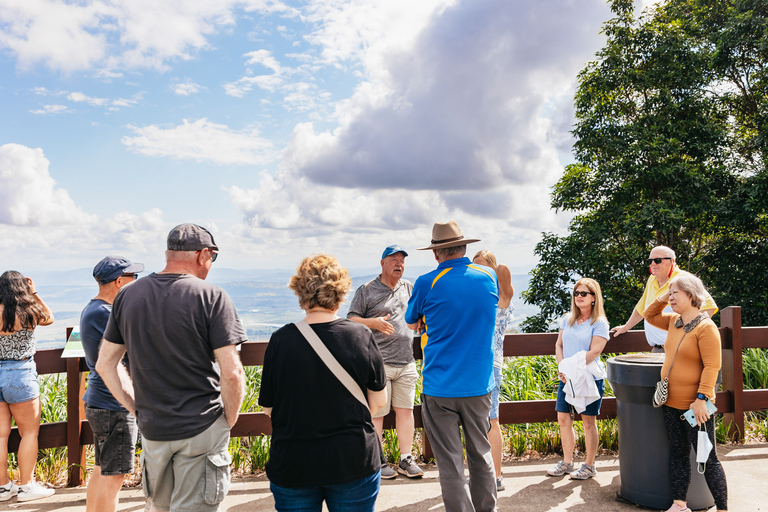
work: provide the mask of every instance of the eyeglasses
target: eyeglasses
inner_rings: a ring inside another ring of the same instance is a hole
[[[138,275],[134,273],[132,274],[124,274],[120,276],[126,278],[131,279],[137,279]]]
[[[588,291],[574,291],[573,294],[574,297],[579,297],[577,296],[585,297],[589,294],[594,296],[595,294],[594,292]]]
[[[218,254],[219,253],[215,252],[210,248],[206,248],[195,252],[198,253],[202,251],[207,249],[211,254],[211,261],[214,262],[217,260]]]
[[[660,258],[649,258],[648,261],[649,264],[653,263],[657,264],[661,264],[663,260],[672,260],[672,258],[670,257],[662,257]]]

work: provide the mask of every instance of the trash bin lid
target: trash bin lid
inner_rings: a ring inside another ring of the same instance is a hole
[[[664,360],[664,353],[638,353],[636,354],[625,354],[613,357],[611,361],[634,364],[663,364]]]

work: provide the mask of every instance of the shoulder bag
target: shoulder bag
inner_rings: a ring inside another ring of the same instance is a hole
[[[333,356],[314,331],[305,320],[294,323],[294,324],[323,362],[331,371],[334,375],[344,386],[370,413],[370,409],[365,396],[360,388],[354,380]]]
[[[668,378],[671,371],[678,351],[687,333],[686,331],[681,339],[676,350],[668,372],[665,378],[657,382],[655,391],[652,402],[654,407],[657,408],[665,404],[668,398]]]

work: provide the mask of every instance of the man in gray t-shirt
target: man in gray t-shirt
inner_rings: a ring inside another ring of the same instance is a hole
[[[142,436],[142,454],[143,484],[145,496],[151,498],[153,511],[175,510],[216,511],[228,490],[230,456],[228,450],[230,429],[236,422],[244,394],[244,371],[235,345],[248,340],[233,304],[226,292],[205,280],[219,250],[209,230],[193,224],[181,224],[168,234],[165,268],[122,289],[115,299],[101,345],[96,369],[115,398],[136,417]],[[127,350],[131,364],[131,374],[119,363]]]
[[[399,245],[391,245],[384,250],[381,261],[382,272],[377,278],[359,287],[356,291],[347,316],[351,320],[365,325],[371,329],[383,357],[387,377],[388,403],[372,419],[380,439],[382,438],[383,418],[390,412],[390,407],[394,409],[401,456],[396,470],[410,478],[422,477],[423,473],[415,463],[411,453],[414,433],[413,406],[418,375],[413,354],[413,333],[406,324],[404,317],[413,287],[412,283],[402,278],[406,253]],[[397,473],[386,463],[382,468],[381,477],[385,479],[395,478]]]

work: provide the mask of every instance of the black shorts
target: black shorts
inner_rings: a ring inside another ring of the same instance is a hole
[[[94,408],[86,405],[85,415],[90,425],[94,435],[95,455],[95,465],[100,466],[101,474],[106,476],[127,474],[132,473],[134,468],[135,448],[138,430],[134,416],[126,411],[116,411]]]

